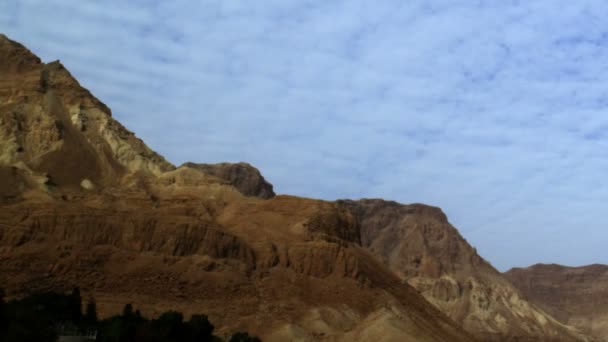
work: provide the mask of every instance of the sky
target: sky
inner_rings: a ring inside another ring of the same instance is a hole
[[[59,59],[81,83],[114,110],[112,115],[173,163],[246,161],[258,167],[279,193],[332,200],[340,198],[381,198],[438,205],[478,252],[500,270],[542,262],[575,265],[608,262],[608,185],[608,21],[608,2],[601,0],[493,0],[377,0],[267,0],[263,1],[195,0],[1,0],[0,5],[0,31],[25,45],[47,62]]]

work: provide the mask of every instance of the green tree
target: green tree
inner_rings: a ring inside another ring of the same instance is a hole
[[[8,321],[8,316],[5,309],[6,305],[4,300],[5,296],[5,292],[1,287],[0,289],[0,337],[3,336],[5,330],[8,324],[7,319]]]
[[[94,326],[97,324],[98,318],[96,308],[96,303],[94,299],[90,298],[87,303],[86,306],[84,318],[85,325],[86,324],[90,326]]]
[[[102,322],[100,329],[100,333],[99,331],[98,341],[105,342],[129,342],[134,341],[135,330],[135,326],[132,325],[131,321],[123,316],[114,316]]]
[[[133,311],[133,307],[131,303],[129,303],[125,305],[123,309],[122,316],[126,318],[132,318],[134,314]]]
[[[77,287],[75,287],[69,297],[69,310],[72,322],[77,325],[80,324],[82,316],[82,299],[80,293],[80,289]]]
[[[164,313],[157,319],[153,322],[153,326],[157,331],[159,336],[161,336],[164,341],[180,341],[184,335],[184,331],[183,316],[180,312],[174,311],[169,311]]]
[[[187,323],[186,326],[188,333],[187,332],[188,341],[196,341],[198,342],[211,341],[214,326],[211,324],[206,315],[202,315],[193,315]]]
[[[254,336],[250,336],[248,333],[244,332],[237,332],[230,338],[228,342],[261,342],[261,341],[258,337]]]

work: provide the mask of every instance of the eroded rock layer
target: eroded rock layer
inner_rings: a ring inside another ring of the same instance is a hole
[[[357,201],[338,201],[341,205],[349,210],[360,223],[362,245],[366,248],[403,280],[420,291],[424,297],[470,332],[484,340],[505,341],[536,341],[540,340],[569,341],[584,340],[588,338],[574,329],[561,323],[539,308],[527,302],[522,294],[501,274],[482,258],[478,254],[448,221],[446,215],[438,208],[420,204],[404,205],[390,201],[370,199]]]

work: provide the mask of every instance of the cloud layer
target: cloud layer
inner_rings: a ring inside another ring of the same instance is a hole
[[[551,0],[527,1],[420,0],[408,1],[239,1],[235,0],[171,1],[3,0],[0,4],[0,31],[28,46],[46,61],[60,59],[83,84],[113,109],[114,116],[174,163],[187,162],[249,161],[259,167],[279,192],[327,199],[377,197],[441,206],[453,222],[480,253],[500,269],[539,262],[578,264],[608,261],[608,219],[603,211],[608,195],[604,174],[608,168],[608,43],[608,2]]]

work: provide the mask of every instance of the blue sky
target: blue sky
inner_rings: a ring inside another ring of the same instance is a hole
[[[247,161],[260,168],[278,192],[325,199],[375,197],[441,206],[468,241],[500,270],[544,261],[567,264],[608,263],[608,236],[606,208],[608,201],[608,46],[608,2],[579,0],[493,1],[476,0],[349,1],[248,1],[0,0],[0,31],[28,46],[46,61],[60,59],[83,84],[113,109],[114,116],[172,162]]]

